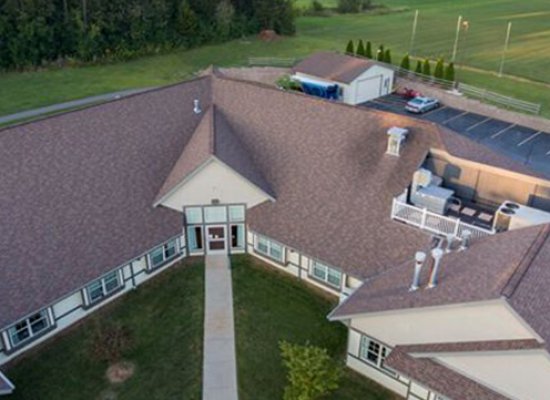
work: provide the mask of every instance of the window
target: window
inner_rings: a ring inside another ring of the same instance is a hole
[[[217,223],[226,222],[227,218],[226,213],[226,206],[211,206],[204,208],[204,217],[205,223]]]
[[[239,224],[237,225],[231,225],[231,247],[233,248],[240,249],[244,249],[245,245],[245,228],[243,224]]]
[[[189,224],[198,224],[202,223],[203,219],[202,218],[202,211],[200,207],[189,207],[185,209],[186,223]]]
[[[314,260],[312,263],[312,267],[310,273],[313,277],[330,285],[331,286],[339,289],[341,287],[342,277],[342,273],[335,269],[329,267],[319,262]]]
[[[230,206],[228,207],[229,211],[229,221],[232,222],[243,222],[245,219],[245,207],[241,205],[237,205],[239,206]]]
[[[13,347],[19,346],[26,342],[30,341],[33,337],[46,330],[51,326],[50,319],[47,308],[35,314],[24,320],[17,323],[8,329],[8,336]]]
[[[190,253],[191,252],[199,251],[203,249],[203,243],[202,226],[187,226],[187,236]]]
[[[159,267],[169,261],[176,256],[179,252],[177,241],[177,239],[174,239],[152,250],[149,254],[151,265],[152,269]]]
[[[106,275],[98,280],[93,282],[86,287],[88,297],[90,304],[94,303],[108,296],[122,286],[122,281],[119,274],[119,271],[115,271]]]
[[[360,344],[360,358],[369,363],[379,368],[384,368],[383,363],[386,357],[389,355],[390,349],[378,342],[366,336],[362,336]]]
[[[268,239],[265,237],[258,235],[256,238],[255,248],[257,252],[267,256],[281,263],[284,263],[284,246],[278,243]]]

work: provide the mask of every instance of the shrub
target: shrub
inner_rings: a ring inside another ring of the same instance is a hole
[[[311,9],[315,12],[320,12],[324,11],[324,7],[322,3],[318,0],[313,0],[311,4]]]
[[[425,59],[422,66],[422,73],[427,76],[430,76],[431,74],[431,68],[430,61],[427,59]]]
[[[282,341],[280,347],[284,365],[288,370],[288,379],[289,383],[285,389],[284,394],[284,400],[311,400],[318,399],[334,390],[338,388],[338,384],[342,371],[342,367],[334,362],[326,350],[309,344],[303,345],[297,345]]]
[[[346,48],[346,54],[350,55],[354,55],[355,54],[354,49],[354,45],[352,40],[349,40],[349,41]]]
[[[356,49],[356,54],[359,56],[365,57],[366,56],[366,52],[362,39],[360,39],[358,43],[357,50]]]
[[[372,59],[373,57],[372,50],[372,46],[370,41],[368,41],[366,47],[366,57]]]
[[[444,62],[442,58],[439,58],[437,61],[436,66],[434,72],[434,77],[439,79],[443,79],[444,75]]]
[[[422,62],[419,60],[418,60],[416,65],[415,72],[419,74],[423,73],[422,72]]]
[[[338,0],[337,7],[337,11],[341,13],[358,13],[367,9],[371,7],[371,0]]]
[[[406,70],[410,70],[410,58],[407,52],[403,58],[400,65],[401,68]]]
[[[130,330],[126,327],[119,324],[102,325],[97,321],[90,342],[90,352],[92,357],[98,360],[113,363],[119,361],[124,353],[132,347],[133,343],[133,339]]]
[[[285,90],[289,90],[302,91],[301,85],[297,82],[291,79],[289,75],[284,75],[277,80],[276,83],[277,86]]]
[[[445,80],[451,81],[454,82],[455,80],[455,76],[454,63],[450,62],[452,63],[448,64],[445,70],[445,74],[444,76]]]
[[[391,59],[391,54],[390,49],[386,49],[384,53],[384,62],[391,64],[392,60]]]
[[[385,53],[384,46],[382,45],[380,45],[377,51],[376,59],[379,61],[384,61],[384,57]]]

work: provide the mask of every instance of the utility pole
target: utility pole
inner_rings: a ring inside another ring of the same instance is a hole
[[[451,61],[452,62],[454,63],[456,59],[456,57],[458,46],[460,32],[462,21],[462,17],[461,14],[458,18],[456,30],[456,32]]]
[[[412,31],[411,38],[410,42],[409,55],[412,55],[413,53],[415,39],[416,33],[419,11],[418,8],[415,12],[415,16],[414,17]]]
[[[506,54],[508,48],[510,37],[511,32],[512,22],[508,22],[507,30],[506,35],[505,42],[502,54],[498,76],[502,78],[504,66]]]

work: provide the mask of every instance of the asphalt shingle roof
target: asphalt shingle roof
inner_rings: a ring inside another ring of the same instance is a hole
[[[302,73],[333,81],[345,83],[350,83],[371,67],[374,63],[368,60],[337,53],[333,52],[319,52],[308,57],[293,67],[293,71]]]

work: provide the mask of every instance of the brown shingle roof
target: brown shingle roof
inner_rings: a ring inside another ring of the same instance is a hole
[[[10,394],[14,391],[14,386],[2,372],[0,370],[0,395],[3,395]]]
[[[328,80],[346,83],[350,83],[373,65],[373,62],[355,57],[331,52],[319,52],[308,57],[293,67],[293,71],[314,76]]]
[[[499,351],[522,350],[540,349],[544,346],[535,339],[522,339],[518,340],[506,340],[486,341],[464,342],[438,343],[433,343],[406,345],[397,346],[402,350],[410,354],[429,353],[444,353],[467,352],[490,351]]]
[[[415,358],[399,346],[396,346],[385,360],[385,365],[414,380],[426,386],[433,391],[447,397],[451,400],[505,400],[509,398],[488,388],[487,387],[448,368],[429,358]]]

